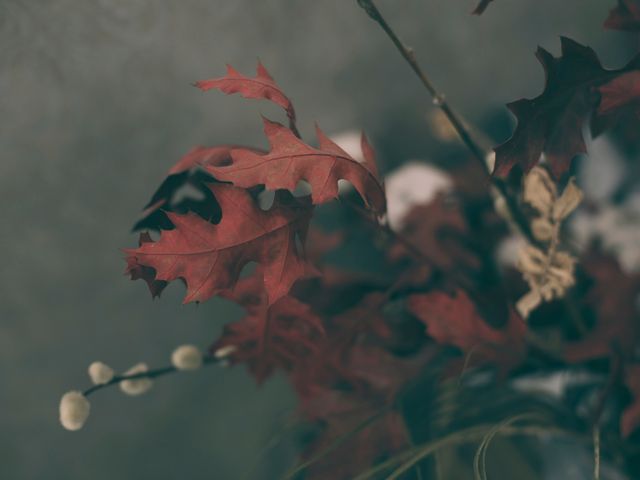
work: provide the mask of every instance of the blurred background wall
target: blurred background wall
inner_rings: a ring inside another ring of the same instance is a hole
[[[222,75],[227,61],[243,73],[253,73],[258,56],[295,103],[302,132],[310,141],[315,119],[329,134],[364,127],[383,154],[381,160],[387,169],[405,159],[437,157],[437,148],[425,133],[429,98],[382,33],[352,0],[178,0],[0,0],[0,215],[2,219],[0,293],[0,477],[4,479],[239,479],[273,436],[280,432],[295,402],[280,378],[258,389],[241,369],[212,369],[164,378],[145,397],[127,398],[115,388],[92,397],[92,416],[83,431],[66,433],[57,422],[58,399],[65,390],[87,387],[86,365],[100,359],[122,370],[141,360],[154,366],[167,364],[170,351],[181,342],[208,346],[224,322],[238,317],[239,311],[220,301],[181,307],[182,286],[172,285],[160,300],[152,301],[143,283],[126,280],[120,247],[135,245],[129,228],[170,165],[193,145],[224,143],[264,144],[258,112],[280,118],[278,110],[214,93],[203,94],[190,85],[193,81]],[[628,58],[624,34],[603,31],[601,24],[614,0],[496,0],[482,17],[471,16],[472,0],[379,0],[379,5],[456,108],[501,141],[508,133],[509,121],[502,104],[520,97],[539,94],[544,76],[533,54],[538,43],[558,54],[560,33],[595,47],[607,65],[619,66]],[[291,459],[292,445],[269,454],[247,478],[273,479]]]

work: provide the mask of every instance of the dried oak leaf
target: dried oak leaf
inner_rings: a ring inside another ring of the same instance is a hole
[[[322,429],[319,435],[305,451],[304,458],[310,458],[322,451],[344,435],[353,434],[330,454],[310,466],[308,472],[309,478],[351,479],[382,460],[407,447],[408,437],[402,414],[390,408],[397,400],[399,394],[406,385],[418,376],[426,363],[432,358],[435,351],[426,349],[413,356],[396,356],[378,345],[370,344],[356,344],[347,351],[341,364],[344,376],[334,384],[316,384],[316,388],[299,394],[301,412],[307,419],[318,423]]]
[[[441,269],[449,270],[457,266],[473,270],[480,268],[480,259],[465,245],[465,241],[469,236],[469,227],[460,206],[449,201],[446,195],[440,194],[428,204],[416,205],[407,215],[401,232],[406,239],[425,256],[430,259],[431,264]],[[396,243],[389,249],[389,256],[391,260],[398,260],[411,257],[411,252],[401,243]]]
[[[546,72],[546,81],[543,93],[534,99],[522,99],[507,105],[517,119],[517,126],[511,138],[496,148],[496,161],[494,175],[506,176],[514,165],[519,165],[525,173],[538,163],[542,154],[545,154],[552,172],[558,179],[569,169],[572,158],[587,151],[582,133],[583,125],[598,103],[598,99],[595,90],[600,86],[629,71],[638,69],[638,58],[634,59],[620,70],[605,70],[593,50],[563,36],[561,40],[562,55],[556,58],[542,48],[538,48],[536,55]]]
[[[167,217],[166,212],[185,213],[191,210],[206,219],[218,220],[220,215],[219,207],[205,184],[211,181],[210,176],[203,171],[204,167],[208,165],[218,165],[230,162],[230,153],[233,148],[238,148],[238,145],[224,145],[213,147],[207,147],[199,146],[192,149],[170,168],[165,179],[152,196],[133,228],[134,231],[145,229],[159,230],[173,228]],[[190,196],[179,196],[188,189],[192,189],[192,193],[197,193],[198,197]]]
[[[209,349],[213,354],[226,346],[233,346],[234,350],[228,357],[232,363],[244,363],[260,384],[276,369],[290,370],[306,356],[313,354],[318,348],[318,342],[324,334],[322,322],[309,306],[290,296],[284,296],[271,305],[267,305],[267,297],[260,272],[241,280],[229,297],[246,306],[248,315],[237,321],[226,325],[221,336]]]
[[[604,28],[608,29],[628,31],[640,31],[640,0],[618,0],[617,6],[612,9],[604,23]]]
[[[292,125],[295,124],[295,112],[292,103],[289,99],[278,86],[262,64],[258,62],[256,77],[252,78],[242,75],[229,65],[227,65],[227,76],[196,82],[194,85],[204,91],[213,89],[217,89],[226,94],[233,94],[238,93],[245,98],[270,100],[284,109]]]
[[[576,363],[609,356],[614,351],[621,351],[625,354],[632,354],[640,333],[640,320],[636,308],[636,299],[640,291],[640,276],[625,273],[614,258],[597,252],[588,252],[581,263],[586,273],[592,280],[593,284],[584,298],[584,303],[595,314],[596,318],[594,328],[581,339],[566,344],[564,350],[564,358],[571,363]]]
[[[600,100],[598,108],[591,121],[591,127],[593,135],[596,136],[620,122],[624,122],[624,127],[632,129],[638,127],[638,121],[640,118],[640,70],[633,70],[615,77],[608,82],[597,88],[600,95]],[[636,61],[637,67],[635,68],[640,68],[640,61]]]
[[[467,294],[463,290],[458,290],[451,295],[441,291],[437,291],[421,294],[416,294],[409,297],[408,304],[409,311],[425,324],[429,335],[439,344],[456,346],[464,353],[470,355],[473,363],[488,362],[499,365],[503,370],[507,370],[517,365],[524,357],[526,353],[525,335],[526,331],[526,325],[516,313],[512,311],[507,323],[502,329],[495,329],[489,325],[480,317],[474,304]]]
[[[223,291],[234,287],[244,266],[253,260],[261,265],[269,304],[286,295],[296,280],[315,274],[315,270],[307,261],[301,248],[297,245],[296,236],[303,246],[312,210],[305,199],[293,199],[287,192],[278,192],[274,205],[269,211],[262,211],[247,191],[226,184],[213,184],[208,186],[220,206],[222,214],[220,223],[213,225],[192,212],[185,215],[168,213],[168,218],[175,227],[171,230],[163,230],[158,241],[144,244],[137,249],[124,250],[131,257],[135,257],[138,264],[156,269],[156,280],[170,281],[180,278],[186,283],[187,291],[184,302],[203,301]]]
[[[262,155],[248,149],[233,149],[231,152],[232,164],[218,166],[208,165],[205,169],[218,180],[232,183],[238,187],[249,188],[262,184],[269,190],[285,189],[293,191],[301,180],[308,182],[312,191],[311,196],[314,204],[324,203],[338,197],[338,181],[342,179],[348,180],[358,192],[366,204],[378,214],[383,214],[386,209],[385,193],[377,174],[371,148],[363,135],[363,151],[365,155],[365,164],[359,163],[332,141],[317,127],[316,131],[319,142],[319,149],[311,147],[298,138],[291,130],[278,123],[264,118],[264,130],[271,146],[270,153]]]
[[[133,255],[128,255],[126,259],[127,265],[125,272],[126,275],[129,275],[132,280],[142,279],[146,282],[150,291],[152,298],[159,297],[163,290],[167,286],[168,282],[156,279],[156,272],[154,268],[142,265],[138,263],[136,257]],[[139,238],[139,247],[147,243],[152,243],[153,241],[148,232],[141,232]]]
[[[351,480],[379,462],[402,451],[410,446],[408,433],[402,414],[394,410],[390,410],[370,399],[335,390],[326,390],[307,403],[303,412],[307,418],[316,422],[321,429],[319,433],[303,453],[303,460],[311,460],[323,452],[327,452],[306,468],[304,478],[311,480]]]

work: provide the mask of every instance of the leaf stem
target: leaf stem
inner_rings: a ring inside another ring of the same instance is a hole
[[[154,378],[181,371],[173,366],[167,366],[143,372],[127,375],[116,375],[107,383],[95,385],[85,390],[82,394],[86,397],[100,390],[120,383],[126,380],[132,380],[146,378]],[[207,365],[220,363],[223,360],[210,355],[208,355],[203,357],[203,366]]]

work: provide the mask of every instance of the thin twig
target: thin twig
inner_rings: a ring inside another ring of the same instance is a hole
[[[179,371],[175,366],[167,366],[143,372],[127,375],[116,375],[107,383],[95,385],[85,390],[82,394],[86,397],[100,390],[120,383],[126,380],[133,380],[147,378],[155,378]],[[208,355],[203,357],[203,365],[219,363],[224,360]]]
[[[476,142],[460,116],[451,108],[442,92],[438,91],[431,80],[418,63],[413,49],[405,45],[388,23],[372,0],[357,0],[359,6],[364,9],[371,19],[377,22],[391,40],[430,94],[436,107],[440,108],[464,144],[472,154],[475,159],[479,162],[494,186],[504,198],[508,209],[513,220],[525,236],[534,244],[538,243],[532,234],[527,218],[520,209],[516,198],[511,195],[505,183],[500,179],[491,175],[486,164],[486,152]]]

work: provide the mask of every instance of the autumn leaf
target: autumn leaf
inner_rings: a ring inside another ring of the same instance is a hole
[[[213,89],[217,89],[226,94],[233,94],[238,93],[245,98],[270,100],[284,109],[292,126],[295,125],[296,116],[292,103],[278,86],[262,64],[258,62],[256,77],[252,78],[242,75],[229,65],[227,65],[227,76],[196,82],[195,85],[202,90],[207,91]]]
[[[640,31],[640,0],[618,0],[617,6],[612,9],[604,23],[604,27],[608,29],[630,31]]]
[[[207,165],[220,165],[230,162],[230,153],[232,149],[239,147],[234,145],[224,145],[213,147],[196,147],[191,150],[170,168],[165,179],[152,196],[133,228],[134,231],[146,229],[158,230],[173,228],[165,212],[185,213],[191,210],[207,220],[219,220],[220,213],[219,206],[204,184],[213,180],[202,169]],[[201,198],[179,197],[179,193],[189,187],[199,194]]]
[[[565,37],[561,37],[562,56],[556,58],[540,47],[536,54],[546,73],[546,81],[543,93],[534,99],[522,99],[507,105],[517,119],[517,127],[510,139],[495,149],[496,157],[495,175],[505,177],[515,165],[519,165],[525,173],[538,163],[543,152],[555,177],[560,178],[570,167],[571,161],[576,155],[587,152],[582,133],[584,123],[594,109],[598,100],[594,90],[625,72],[637,69],[637,60],[633,60],[620,70],[604,70],[593,50]]]
[[[223,213],[219,224],[215,225],[192,213],[184,215],[168,213],[168,218],[175,227],[173,230],[163,230],[158,241],[144,244],[138,249],[124,250],[131,257],[135,257],[136,263],[156,269],[156,280],[171,281],[181,277],[188,287],[184,302],[203,301],[223,291],[234,287],[244,266],[253,260],[263,267],[264,281],[270,305],[287,293],[295,281],[315,273],[314,268],[307,262],[301,249],[296,243],[296,236],[303,245],[311,214],[311,210],[303,199],[298,200],[283,192],[279,192],[272,208],[265,212],[260,209],[247,191],[229,185],[215,184],[209,186]]]
[[[584,299],[584,303],[595,315],[596,319],[593,328],[583,338],[567,343],[564,349],[564,358],[571,363],[577,363],[593,359],[607,357],[614,351],[620,351],[626,354],[632,354],[639,334],[640,319],[637,314],[635,299],[640,291],[640,275],[624,273],[615,258],[596,252],[588,252],[581,261],[586,274],[590,277],[593,283]]]
[[[610,115],[623,108],[630,108],[638,115],[640,112],[640,71],[634,70],[616,77],[598,88],[601,97],[597,112],[600,115]]]
[[[430,259],[432,265],[444,270],[449,270],[455,267],[464,267],[472,270],[480,268],[480,259],[464,244],[464,240],[468,238],[470,230],[462,211],[459,206],[449,200],[446,195],[440,194],[429,203],[414,206],[405,219],[401,234],[426,257]],[[412,258],[406,247],[400,243],[396,243],[389,250],[389,257],[393,260]]]
[[[312,463],[305,471],[304,479],[315,480],[351,480],[382,460],[409,447],[407,427],[401,413],[381,406],[371,399],[364,399],[355,395],[335,390],[327,390],[306,404],[303,413],[318,424],[321,430],[306,449],[303,455],[304,460],[313,459],[322,452],[329,452]]]
[[[154,268],[139,264],[135,256],[133,255],[128,255],[126,259],[127,263],[125,274],[130,276],[132,280],[142,279],[146,282],[150,291],[152,298],[159,297],[162,292],[167,285],[166,281],[156,279],[156,273]],[[152,243],[153,241],[148,232],[142,232],[139,237],[139,247],[147,243]]]
[[[333,142],[318,127],[316,130],[319,141],[319,149],[311,147],[295,136],[293,132],[280,124],[264,118],[264,130],[271,147],[270,152],[263,155],[247,149],[235,149],[231,151],[232,164],[220,166],[207,165],[206,171],[221,181],[230,182],[239,187],[248,188],[263,184],[268,190],[286,189],[293,192],[301,180],[308,182],[312,191],[311,196],[314,204],[322,204],[338,197],[338,180],[343,179],[348,180],[356,189],[366,204],[379,214],[385,213],[386,207],[384,190],[375,170],[373,157],[367,142],[363,140],[367,160],[365,165],[359,163]]]
[[[526,325],[518,315],[512,311],[507,324],[501,329],[496,329],[487,324],[479,315],[474,304],[466,293],[460,289],[451,295],[441,291],[436,291],[423,294],[416,294],[409,297],[408,302],[408,310],[426,325],[427,333],[437,342],[444,345],[451,345],[460,349],[463,353],[471,355],[471,359],[498,364],[502,369],[508,369],[514,366],[522,360],[526,352],[525,337]]]
[[[320,318],[313,312],[309,306],[290,296],[284,296],[271,305],[267,304],[266,293],[262,284],[262,275],[254,275],[240,281],[230,297],[247,307],[247,314],[241,319],[225,326],[223,333],[210,349],[213,354],[220,349],[229,346],[234,346],[233,352],[228,358],[233,363],[244,363],[260,384],[276,369],[290,370],[304,357],[317,351],[318,340],[324,335],[324,329]]]

